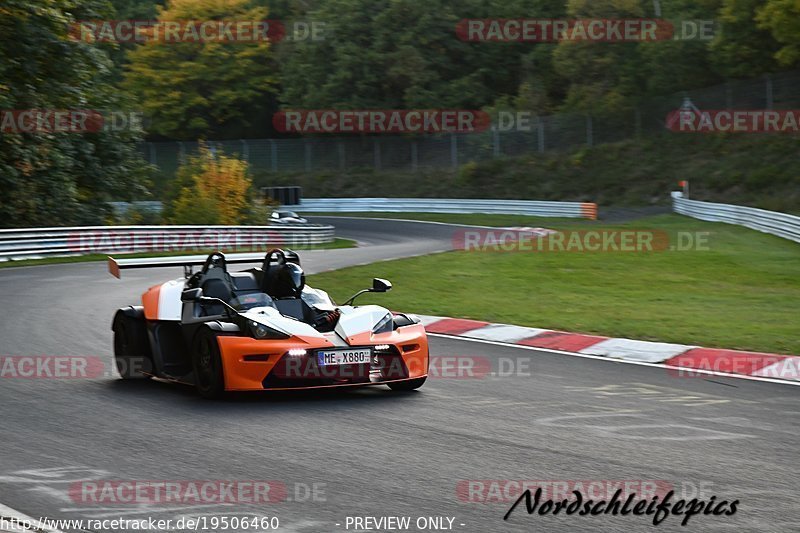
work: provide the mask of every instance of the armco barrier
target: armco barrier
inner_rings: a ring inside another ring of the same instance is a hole
[[[672,192],[674,212],[702,220],[716,222],[721,222],[740,225],[762,232],[774,235],[800,243],[800,217],[783,213],[748,207],[699,201],[683,198],[682,192]]]
[[[272,246],[283,246],[292,247],[330,243],[335,239],[334,227],[329,225],[306,225],[302,226],[113,226],[0,229],[0,260],[35,258],[51,256],[81,255],[93,253],[104,254],[122,254],[136,252],[170,252],[215,249],[231,251],[264,251]]]
[[[309,198],[303,199],[300,205],[287,207],[302,213],[327,212],[405,212],[452,213],[512,214],[547,217],[586,218],[597,219],[597,206],[593,203],[520,200],[474,199],[363,198]]]

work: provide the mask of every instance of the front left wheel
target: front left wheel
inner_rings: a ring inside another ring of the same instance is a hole
[[[143,318],[137,318],[120,311],[115,316],[112,327],[114,338],[114,356],[116,367],[122,379],[127,380],[145,377],[153,371],[153,365],[150,353],[147,329]]]
[[[207,328],[201,328],[194,337],[191,350],[192,362],[195,378],[195,386],[199,394],[204,398],[213,399],[220,398],[224,393],[224,378],[220,353],[216,333]]]

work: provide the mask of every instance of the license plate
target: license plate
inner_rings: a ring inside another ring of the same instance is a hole
[[[328,366],[371,363],[371,349],[356,349],[354,350],[321,351],[317,352],[317,358],[319,366]]]

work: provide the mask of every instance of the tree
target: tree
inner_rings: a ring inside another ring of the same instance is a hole
[[[125,199],[145,192],[141,185],[149,170],[136,150],[135,142],[142,137],[139,128],[130,124],[124,131],[114,131],[109,128],[89,133],[3,132],[0,136],[0,226],[11,226],[93,224],[102,223],[110,216],[109,199]],[[110,77],[111,65],[107,52],[89,43],[70,39],[68,29],[76,20],[109,17],[113,12],[105,1],[87,0],[79,3],[69,0],[5,0],[0,7],[0,99],[0,110],[96,110],[106,116],[111,112],[123,112],[131,106],[112,86]]]
[[[758,27],[770,31],[772,36],[782,47],[774,55],[780,65],[788,67],[800,63],[800,3],[795,0],[767,0],[765,4],[757,10]]]
[[[714,71],[708,42],[700,37],[686,40],[678,39],[642,43],[639,47],[641,56],[641,68],[644,74],[646,96],[669,95],[690,89],[715,85],[723,81],[720,75]],[[672,23],[678,37],[682,37],[683,22],[715,21],[721,4],[722,0],[661,0],[662,18]]]
[[[611,115],[629,111],[636,96],[642,93],[645,79],[639,45],[634,42],[607,43],[587,41],[562,41],[554,51],[554,60],[565,77],[570,80],[564,105],[564,109],[597,114]],[[640,18],[647,15],[640,0],[567,0],[568,16],[572,18]]]
[[[318,109],[331,107],[349,109],[385,108],[460,108],[477,109],[491,104],[498,98],[516,94],[519,88],[521,55],[530,50],[530,44],[481,42],[464,42],[457,37],[456,26],[463,18],[513,17],[530,16],[544,0],[462,0],[455,2],[444,0],[329,0],[310,12],[309,18],[327,22],[325,41],[288,43],[280,45],[283,60],[281,103],[288,108]]]
[[[201,144],[199,154],[189,158],[187,162],[178,169],[175,184],[177,195],[165,215],[168,221],[175,224],[239,225],[248,221],[251,205],[249,198],[252,182],[248,175],[247,163],[233,157],[227,156],[218,150],[214,153],[206,144]]]
[[[270,55],[271,44],[268,40],[238,41],[228,42],[221,40],[170,42],[160,39],[148,39],[129,53],[126,68],[125,87],[138,96],[146,114],[152,121],[148,132],[174,139],[219,138],[238,138],[246,136],[252,131],[263,131],[263,124],[269,124],[271,95],[275,90],[276,78]],[[158,8],[158,20],[163,21],[261,21],[267,19],[267,9],[251,6],[250,0],[172,0],[166,8]]]
[[[712,57],[715,67],[724,77],[743,78],[753,78],[765,73],[777,70],[775,55],[780,47],[768,30],[761,28],[754,22],[758,11],[764,4],[766,0],[724,0],[719,12],[719,18],[722,23],[722,29],[711,45]]]

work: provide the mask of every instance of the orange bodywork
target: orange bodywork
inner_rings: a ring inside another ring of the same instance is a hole
[[[326,339],[296,336],[283,340],[262,340],[239,336],[219,336],[218,340],[226,391],[264,390],[264,381],[291,349],[306,349],[310,355],[313,350],[328,348],[345,348],[335,346]],[[349,340],[353,348],[386,344],[394,346],[408,369],[408,375],[402,379],[423,377],[427,375],[429,354],[426,334],[423,325],[410,325],[391,332],[375,335],[368,332]],[[377,384],[375,381],[325,386],[351,386]],[[247,356],[261,360],[246,360]],[[319,388],[309,384],[308,388]],[[303,388],[294,385],[292,388]]]
[[[159,297],[160,297],[161,284],[148,288],[148,290],[142,295],[142,302],[144,309],[144,315],[147,320],[158,320]]]

